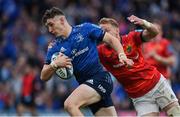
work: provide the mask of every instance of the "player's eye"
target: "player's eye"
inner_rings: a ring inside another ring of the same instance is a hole
[[[51,27],[55,24],[52,23],[49,23],[48,22],[47,27]]]
[[[49,26],[52,27],[53,25],[53,23],[50,23]]]

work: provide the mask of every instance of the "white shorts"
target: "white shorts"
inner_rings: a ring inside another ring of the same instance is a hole
[[[133,102],[135,108],[137,112],[137,115],[140,116],[150,113],[155,112],[159,112],[159,106],[162,109],[168,105],[173,102],[178,101],[177,97],[175,95],[166,79],[161,75],[161,77],[159,81],[153,89],[143,96],[136,98],[131,98]]]

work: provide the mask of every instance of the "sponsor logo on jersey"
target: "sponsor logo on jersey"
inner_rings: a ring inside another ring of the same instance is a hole
[[[72,52],[70,53],[74,53],[72,59],[73,59],[78,56],[88,51],[89,49],[89,47],[87,47],[83,49],[78,51],[79,52]]]

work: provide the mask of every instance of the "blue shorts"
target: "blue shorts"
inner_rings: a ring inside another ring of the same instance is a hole
[[[95,75],[90,79],[83,83],[84,84],[85,84],[91,87],[99,93],[101,97],[101,100],[98,102],[91,105],[89,105],[89,107],[93,113],[94,115],[100,108],[113,106],[113,101],[112,103],[111,95],[113,88],[113,83],[111,77],[111,75],[107,72],[101,72]]]

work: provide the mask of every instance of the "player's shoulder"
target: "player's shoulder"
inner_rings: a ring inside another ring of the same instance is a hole
[[[87,22],[80,24],[75,26],[75,27],[80,28],[90,25],[92,23]]]
[[[79,30],[83,31],[86,30],[89,25],[89,24],[90,23],[86,22],[75,26],[74,27],[75,30]]]
[[[75,26],[78,28],[87,28],[94,27],[101,28],[97,25],[92,23],[86,22],[78,25]]]
[[[106,47],[104,43],[99,44],[97,47],[100,48],[105,48]]]
[[[121,35],[122,40],[123,39],[128,38],[128,39],[132,36],[133,36],[135,32],[133,31],[131,31],[123,35]]]
[[[134,38],[134,36],[141,34],[143,30],[139,29],[131,31],[128,33],[123,35],[122,38],[128,38],[129,39]]]

